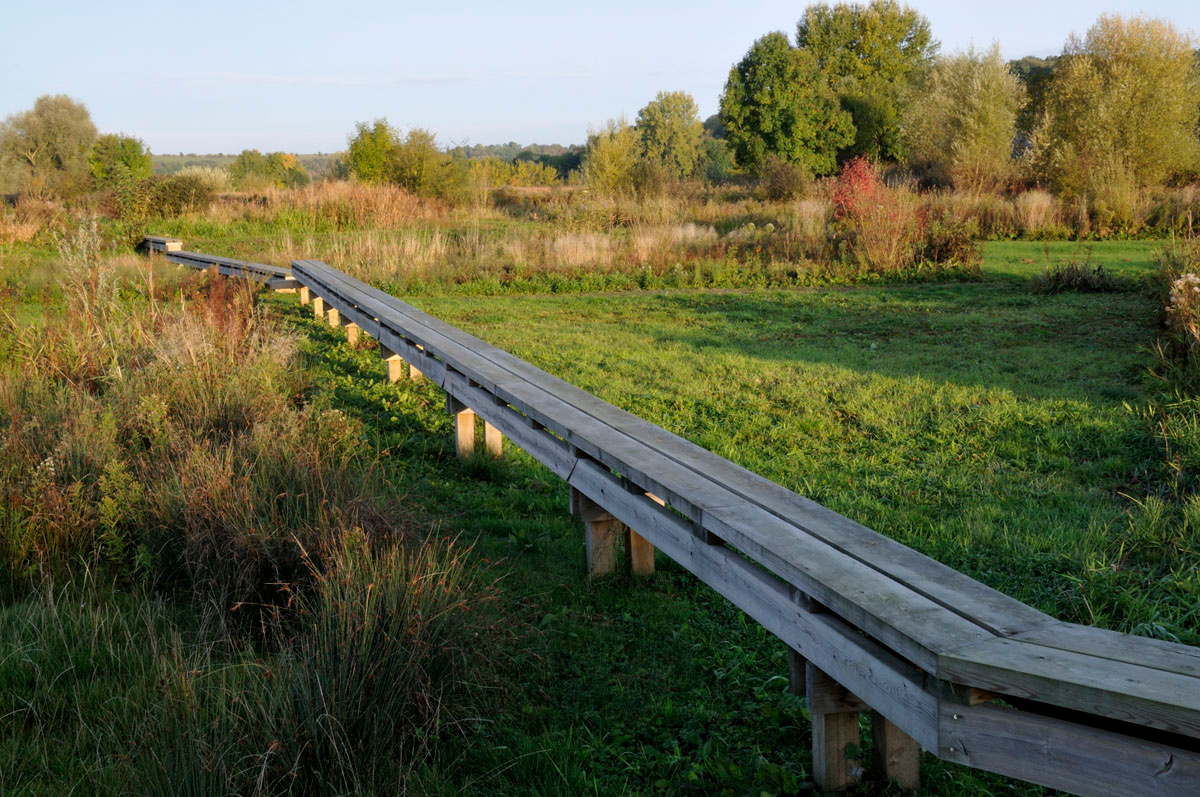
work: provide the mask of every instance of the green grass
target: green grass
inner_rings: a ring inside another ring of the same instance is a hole
[[[695,291],[505,297],[419,297],[417,305],[615,403],[1063,619],[1198,642],[1200,581],[1195,554],[1169,562],[1122,561],[1119,552],[1136,528],[1137,505],[1129,498],[1157,488],[1161,455],[1136,408],[1152,398],[1146,372],[1155,331],[1153,302],[1145,293],[1032,295],[1023,244],[994,244],[979,282],[781,291]],[[499,585],[498,686],[489,711],[423,780],[432,791],[481,790],[503,794],[632,793],[794,793],[808,782],[806,709],[786,691],[785,647],[661,555],[656,576],[643,582],[622,575],[592,583],[583,578],[582,532],[567,509],[567,487],[518,449],[499,461],[454,459],[450,420],[435,386],[386,385],[374,353],[337,345],[341,337],[283,299],[279,306],[309,334],[310,355],[322,386],[315,399],[353,411],[375,431],[398,490],[453,532],[476,540],[476,556]],[[1040,792],[926,758],[923,763],[927,794]],[[1102,255],[1135,275],[1150,270],[1152,247],[1139,243],[1105,245]],[[1072,257],[1068,246],[1050,256]]]
[[[1046,266],[1041,244],[989,243],[980,280],[786,290],[652,291],[528,296],[418,296],[413,303],[645,418],[1063,619],[1200,642],[1200,545],[1174,557],[1129,556],[1149,525],[1132,499],[1160,489],[1163,453],[1141,408],[1153,401],[1157,385],[1146,376],[1156,331],[1154,301],[1145,293],[1036,295],[1029,283]],[[319,323],[290,296],[265,299],[298,332],[312,411],[335,407],[359,420],[393,499],[444,535],[474,543],[470,559],[497,599],[475,607],[490,629],[477,643],[491,664],[473,673],[477,715],[443,736],[438,755],[418,772],[413,787],[433,794],[795,794],[810,789],[809,720],[804,703],[787,692],[786,648],[678,566],[659,555],[655,577],[585,579],[582,528],[567,512],[567,486],[511,445],[502,459],[456,459],[443,394],[431,384],[388,384],[376,351],[346,347],[343,334]],[[90,771],[118,762],[119,740],[135,734],[139,696],[121,677],[103,674],[132,709],[88,699],[70,716],[71,700],[36,687],[62,719],[28,747],[18,732],[0,739],[0,763],[38,756],[45,766],[26,764],[20,785],[49,792],[59,783],[120,783]],[[924,794],[1041,794],[1039,789],[923,757]],[[1153,244],[1092,244],[1091,261],[1133,278],[1151,271]],[[45,644],[54,656],[43,669],[74,685],[73,654]],[[111,758],[74,760],[85,745],[71,735],[101,735]],[[42,616],[36,594],[9,607],[7,617]],[[21,644],[10,643],[0,677],[19,670]],[[1074,244],[1050,244],[1051,261],[1079,259]],[[32,694],[14,678],[14,702]],[[131,650],[131,673],[146,667]]]

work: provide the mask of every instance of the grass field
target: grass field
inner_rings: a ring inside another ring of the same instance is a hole
[[[616,404],[1063,619],[1200,644],[1200,549],[1196,527],[1157,505],[1170,470],[1146,408],[1160,403],[1161,386],[1149,373],[1157,330],[1155,298],[1134,284],[1153,270],[1154,243],[1052,244],[990,243],[978,279],[785,290],[692,290],[518,295],[419,295],[413,303]],[[510,449],[502,460],[457,459],[441,392],[432,385],[390,384],[370,342],[355,350],[288,296],[272,296],[264,304],[294,340],[303,386],[297,400],[316,413],[338,410],[352,422],[386,498],[434,535],[473,545],[467,561],[494,592],[478,606],[480,662],[467,678],[476,710],[443,731],[437,753],[409,774],[410,789],[436,794],[795,794],[810,792],[807,709],[787,691],[786,648],[662,556],[655,577],[636,581],[623,574],[591,583],[583,575],[583,532],[567,511],[567,487],[521,451]],[[55,793],[66,783],[105,792],[155,785],[145,774],[163,762],[130,754],[123,744],[162,727],[146,720],[177,663],[198,673],[236,672],[258,655],[213,643],[212,629],[172,601],[119,588],[115,597],[98,586],[82,612],[46,589],[13,598],[1,615],[0,712],[21,719],[0,732],[0,789]],[[1029,288],[1048,260],[1096,264],[1130,281],[1122,293],[1036,295]],[[1041,794],[1041,790],[924,758],[926,794]],[[24,295],[20,311],[33,318],[34,296]],[[878,794],[884,786],[869,780],[861,792]],[[376,784],[405,773],[383,771]]]

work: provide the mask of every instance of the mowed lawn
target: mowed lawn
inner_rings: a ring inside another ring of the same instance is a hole
[[[768,292],[699,292],[478,299],[420,299],[417,304],[591,392],[1028,602],[1068,619],[1129,629],[1146,618],[1123,615],[1121,605],[1089,596],[1088,571],[1112,552],[1158,453],[1143,421],[1130,408],[1146,399],[1149,350],[1155,338],[1155,307],[1146,293],[1036,295],[1028,281],[1042,266],[1025,263],[1039,244],[990,245],[983,282]],[[1093,259],[1128,275],[1149,270],[1151,244],[1098,245]],[[1069,257],[1075,245],[1057,244],[1050,257]]]

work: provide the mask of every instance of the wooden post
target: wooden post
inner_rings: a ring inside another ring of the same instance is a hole
[[[455,417],[457,456],[466,457],[474,453],[475,437],[475,424],[476,414],[471,410],[448,393],[446,397],[447,408]]]
[[[789,690],[793,695],[802,696],[806,695],[807,675],[807,660],[797,651],[789,647],[788,652],[789,676]]]
[[[847,756],[846,749],[848,745],[857,745],[860,741],[858,712],[866,708],[859,699],[810,662],[806,667],[807,677],[806,689],[812,721],[812,737],[813,775],[817,788],[822,791],[841,791],[855,784],[861,775],[862,769],[858,761]]]
[[[585,541],[587,572],[589,577],[598,577],[612,574],[616,568],[616,553],[617,535],[621,524],[605,510],[585,495],[571,487],[570,498],[572,514],[578,515],[585,525]]]
[[[310,289],[306,286],[301,286],[299,290],[299,300],[301,305],[307,304],[310,300]]]
[[[420,382],[424,380],[422,372],[415,366],[410,363],[409,366],[409,379],[414,382]]]
[[[394,383],[400,380],[403,376],[403,359],[397,355],[392,355],[386,359],[388,368],[388,379],[390,383]]]
[[[357,345],[359,339],[360,327],[352,322],[345,325],[345,329],[349,345],[353,346]]]
[[[631,528],[626,528],[625,542],[626,558],[632,574],[639,576],[651,575],[654,571],[654,549],[653,545]]]
[[[484,433],[485,447],[488,453],[494,457],[498,457],[502,456],[503,440],[503,436],[500,430],[485,421],[484,426]]]
[[[910,791],[917,791],[920,786],[919,757],[920,753],[918,743],[878,712],[872,711],[871,716],[875,766],[891,780],[895,781],[901,788]]]
[[[328,322],[331,327],[336,327],[340,326],[340,314],[338,310],[334,308],[332,308],[327,311]]]
[[[319,297],[312,297],[312,304],[313,312],[315,320],[321,320],[324,316],[324,300]]]

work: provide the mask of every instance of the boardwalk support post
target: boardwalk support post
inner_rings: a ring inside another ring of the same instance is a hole
[[[484,433],[485,449],[491,456],[496,457],[502,456],[503,444],[503,435],[500,430],[495,427],[491,424],[485,421],[484,426]]]
[[[867,707],[855,696],[810,662],[807,665],[807,678],[806,689],[812,721],[813,778],[820,791],[842,791],[856,784],[862,772],[860,762],[847,754],[847,748],[852,745],[857,746],[860,740],[858,714]]]
[[[387,362],[389,383],[395,383],[403,378],[403,368],[404,362],[401,357],[380,343],[380,352],[381,358]]]
[[[324,300],[320,297],[312,297],[312,304],[314,319],[321,320],[324,316]]]
[[[920,750],[917,742],[878,712],[872,710],[871,717],[874,752],[874,761],[876,768],[905,790],[916,791],[920,786],[919,763]]]
[[[309,303],[311,296],[309,287],[303,285],[299,290],[299,299],[301,306]]]
[[[357,345],[359,339],[360,327],[351,321],[344,326],[347,337],[348,344],[353,347]]]
[[[340,312],[335,308],[330,308],[327,313],[328,322],[331,327],[336,327],[340,326]]]
[[[585,539],[587,571],[589,577],[597,577],[613,574],[616,568],[616,551],[617,537],[621,524],[602,507],[575,488],[571,488],[570,494],[571,512],[579,517],[585,523]]]
[[[456,449],[457,455],[461,458],[470,456],[474,452],[475,440],[476,413],[448,394],[447,399],[447,408],[455,417]]]

